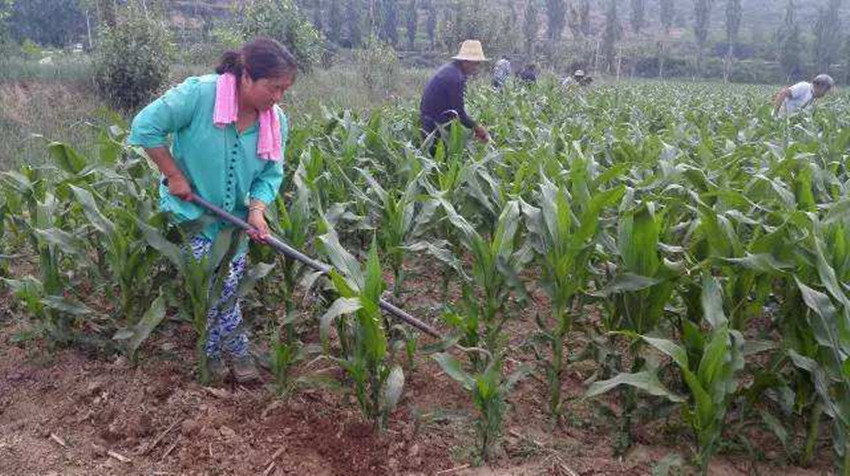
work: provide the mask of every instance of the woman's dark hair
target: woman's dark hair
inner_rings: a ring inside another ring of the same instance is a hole
[[[218,74],[232,73],[240,80],[243,73],[247,73],[251,79],[255,80],[278,77],[296,72],[297,68],[296,60],[286,47],[271,38],[259,37],[243,45],[239,51],[228,51],[223,54],[220,62],[214,71]]]

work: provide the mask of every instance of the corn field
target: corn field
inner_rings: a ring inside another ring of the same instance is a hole
[[[779,440],[791,463],[804,467],[831,450],[837,472],[850,475],[850,171],[850,101],[838,93],[810,112],[790,119],[772,118],[768,89],[711,85],[631,84],[570,93],[546,83],[497,93],[482,87],[467,93],[475,111],[494,137],[493,145],[475,144],[456,126],[432,155],[422,149],[413,104],[389,106],[367,115],[335,110],[294,127],[287,149],[286,183],[268,221],[285,242],[333,265],[334,271],[325,277],[253,244],[250,251],[251,271],[239,293],[251,302],[249,321],[278,394],[297,393],[302,382],[291,371],[306,359],[323,359],[339,367],[338,381],[378,433],[385,427],[419,361],[434,360],[465,392],[475,417],[478,458],[488,461],[499,442],[514,385],[531,376],[545,382],[544,402],[554,425],[570,425],[571,401],[564,396],[568,367],[589,361],[595,370],[582,398],[612,405],[618,453],[630,448],[636,423],[667,417],[679,420],[695,471],[704,473],[713,457],[755,425]],[[211,258],[199,263],[186,257],[181,240],[192,231],[172,226],[157,210],[158,176],[141,151],[125,146],[126,125],[116,124],[99,132],[98,154],[83,156],[65,143],[48,144],[53,163],[3,172],[0,188],[0,277],[30,321],[33,335],[56,345],[80,346],[103,353],[119,353],[144,366],[144,344],[168,319],[191,323],[198,341],[198,379],[206,380],[204,361],[205,318],[218,280],[217,270],[244,237],[229,231],[217,238]],[[411,299],[410,281],[424,275],[440,308],[429,320],[445,334],[441,342],[422,336],[381,314],[378,302],[382,297],[402,307]],[[533,301],[544,311],[523,323],[522,310]]]

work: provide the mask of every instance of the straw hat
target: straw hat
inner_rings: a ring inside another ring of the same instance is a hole
[[[462,61],[481,62],[488,61],[484,54],[481,42],[477,40],[467,40],[462,43],[459,54],[455,56],[452,59]]]

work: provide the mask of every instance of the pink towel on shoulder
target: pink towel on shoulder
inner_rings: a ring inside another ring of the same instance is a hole
[[[236,122],[238,111],[237,84],[236,76],[230,73],[226,73],[219,76],[217,80],[215,106],[213,117],[214,124],[218,127],[224,127],[229,124]],[[280,120],[273,107],[268,110],[259,112],[259,136],[257,148],[257,153],[260,158],[265,160],[278,161],[282,159],[281,155],[282,141],[280,130]]]

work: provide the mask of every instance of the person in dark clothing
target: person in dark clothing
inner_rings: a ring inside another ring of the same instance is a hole
[[[465,109],[464,100],[464,93],[467,77],[476,73],[481,63],[486,60],[480,41],[469,40],[464,42],[458,55],[454,57],[453,61],[442,66],[429,81],[425,88],[420,105],[420,115],[422,126],[423,135],[426,140],[431,136],[441,127],[456,119],[467,128],[472,129],[476,138],[483,142],[489,142],[490,138],[486,129],[469,117]]]
[[[524,82],[528,84],[536,83],[538,75],[538,70],[536,64],[532,63],[528,63],[518,74],[519,78]]]

